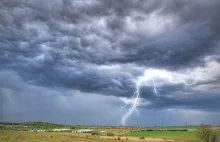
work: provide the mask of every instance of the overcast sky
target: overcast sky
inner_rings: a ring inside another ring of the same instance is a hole
[[[122,108],[135,91],[137,82],[140,77],[145,75],[151,78],[152,72],[160,74],[168,72],[175,76],[173,81],[185,80],[187,84],[196,81],[195,85],[186,86],[182,83],[172,83],[156,76],[155,82],[158,95],[155,94],[152,82],[141,86],[137,107],[140,116],[134,111],[126,120],[126,125],[152,126],[157,125],[181,125],[190,124],[195,125],[203,123],[220,125],[220,7],[220,0],[109,0],[0,0],[0,122],[46,121],[65,124],[114,125],[121,125],[123,116],[128,112],[134,102],[133,98],[123,110]]]

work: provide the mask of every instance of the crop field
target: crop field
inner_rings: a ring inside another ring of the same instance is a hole
[[[167,139],[181,140],[190,141],[198,141],[196,136],[197,132],[195,131],[166,131],[168,132],[164,131],[149,131],[145,132],[129,132],[122,135],[126,136],[139,137],[151,137]],[[217,131],[216,133],[218,137],[218,142],[220,142],[220,131]]]
[[[153,127],[156,129],[175,129],[176,130],[181,129],[194,130],[198,128],[200,126],[162,126],[164,127],[161,126],[159,127]],[[152,126],[151,128],[153,128]]]

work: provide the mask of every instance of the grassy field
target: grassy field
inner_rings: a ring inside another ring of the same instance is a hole
[[[35,132],[21,131],[1,130],[0,133],[0,142],[45,142],[135,142],[155,142],[153,141],[162,142],[174,142],[172,141],[168,141],[162,138],[163,139],[157,138],[149,138],[141,139],[138,137],[117,136],[93,136],[90,134],[78,134],[74,133],[56,132]]]
[[[158,127],[150,127],[153,129],[177,129],[175,130],[181,129],[194,130],[195,130],[200,126],[162,126],[164,127],[160,126],[161,127],[156,126]]]
[[[150,131],[148,132],[130,132],[122,134],[125,136],[142,137],[151,137],[167,139],[186,140],[189,141],[198,141],[196,135],[197,132],[195,131],[172,131],[174,132],[170,131],[165,132],[163,131]],[[217,131],[218,138],[218,142],[220,142],[220,131]]]
[[[104,136],[94,136],[90,134],[80,134],[74,133],[68,132],[70,133],[62,132],[34,132],[22,131],[2,130],[0,132],[0,142],[52,142],[86,142],[84,141],[91,142],[126,142],[131,141],[129,142],[135,141],[150,142],[148,141],[154,142],[152,141],[156,140],[161,142],[169,140],[173,140],[177,141],[182,140],[189,142],[202,142],[197,139],[196,135],[196,131],[166,131],[168,132],[160,131],[136,132],[126,132],[122,134],[116,132],[119,132],[116,128],[115,133],[117,136],[112,137]],[[220,131],[217,132],[218,138],[218,142],[220,142]],[[145,137],[145,139],[141,141],[140,137]]]
[[[19,131],[8,131],[2,130],[4,131],[0,131],[0,142],[39,142],[114,142],[115,140],[106,139],[102,139],[98,136],[92,136],[89,134],[79,134],[81,135],[71,133],[59,132],[37,132]]]

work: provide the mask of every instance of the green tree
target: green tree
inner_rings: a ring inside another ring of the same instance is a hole
[[[216,142],[217,140],[217,138],[215,132],[207,125],[202,125],[204,124],[200,125],[200,126],[197,130],[197,137],[202,140],[206,142]]]

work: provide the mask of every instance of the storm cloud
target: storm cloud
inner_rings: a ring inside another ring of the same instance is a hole
[[[125,101],[133,95],[138,77],[142,76],[147,69],[166,70],[178,74],[188,75],[191,80],[198,76],[198,80],[195,85],[187,87],[183,85],[166,83],[158,86],[159,96],[155,96],[152,87],[142,85],[141,91],[141,100],[138,108],[144,113],[142,118],[134,118],[128,121],[136,126],[135,120],[143,119],[149,110],[161,110],[164,115],[167,110],[182,110],[186,115],[186,110],[195,111],[205,114],[209,113],[216,114],[206,121],[215,122],[214,116],[219,115],[220,106],[218,102],[220,98],[220,19],[219,12],[220,2],[216,0],[207,1],[203,0],[190,1],[186,0],[163,0],[159,1],[147,0],[109,0],[101,1],[89,0],[85,1],[77,0],[73,1],[69,0],[35,0],[1,0],[0,5],[0,84],[1,109],[0,117],[2,121],[30,121],[37,120],[64,123],[61,118],[54,119],[46,114],[56,109],[56,116],[69,111],[69,118],[77,116],[76,120],[69,121],[69,123],[103,124],[119,125],[121,116],[126,110],[118,112],[117,116],[109,112],[109,117],[100,121],[98,112],[109,111],[113,108],[118,111]],[[66,98],[73,109],[63,107],[60,98]],[[73,99],[73,104],[82,99],[90,103],[84,105],[72,104],[68,101]],[[94,115],[90,123],[80,118]],[[103,109],[97,110],[97,99],[101,104]],[[147,123],[141,120],[141,124],[152,125],[158,122]],[[39,115],[35,115],[31,112],[37,109]],[[92,105],[94,109],[85,110]],[[153,118],[153,112],[149,112]]]

